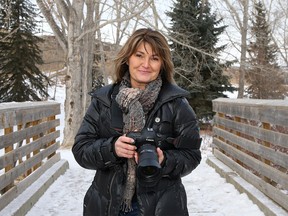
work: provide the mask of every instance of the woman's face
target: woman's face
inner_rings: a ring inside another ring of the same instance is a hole
[[[157,54],[153,53],[151,45],[147,43],[142,42],[136,50],[136,52],[129,57],[128,61],[131,83],[131,87],[136,88],[145,89],[146,85],[157,78],[160,72],[162,63],[162,60]]]

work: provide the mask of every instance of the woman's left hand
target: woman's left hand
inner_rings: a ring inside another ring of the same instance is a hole
[[[159,164],[163,164],[162,163],[164,159],[164,154],[162,150],[158,147],[157,148],[157,152],[158,156]]]

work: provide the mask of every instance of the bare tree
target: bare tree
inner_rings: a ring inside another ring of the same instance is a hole
[[[273,33],[272,38],[273,36],[273,41],[276,45],[278,49],[280,65],[288,67],[288,30],[287,32],[288,26],[288,1],[277,0],[273,0],[269,1],[265,0],[267,1],[263,1],[263,3],[267,9],[268,21],[271,27],[271,32]]]
[[[239,84],[238,98],[243,98],[244,94],[245,74],[246,68],[247,62],[246,64],[247,42],[249,14],[249,4],[250,0],[237,0],[232,2],[231,0],[216,0],[216,5],[218,5],[218,12],[222,11],[226,9],[226,16],[224,19],[227,23],[227,19],[231,20],[231,23],[234,27],[234,31],[239,33],[241,40],[240,38],[241,43],[239,45],[239,39],[235,38],[231,32],[227,32],[228,37],[232,45],[235,49],[239,51],[240,55],[240,59],[239,76],[238,84]]]
[[[245,73],[246,69],[246,59],[247,45],[247,41],[248,23],[248,14],[249,4],[249,0],[243,1],[242,0],[243,10],[243,22],[241,26],[241,56],[240,60],[239,79],[239,83],[238,98],[243,98],[244,94]]]
[[[229,29],[226,33],[227,38],[236,51],[240,52],[240,58],[239,62],[240,66],[239,79],[239,87],[238,98],[242,98],[244,93],[245,76],[245,72],[247,69],[247,48],[250,35],[249,16],[251,18],[252,6],[255,0],[212,0],[213,4],[217,8],[219,14],[223,16],[224,20],[229,27]],[[267,8],[268,21],[271,27],[272,36],[274,42],[278,48],[279,60],[280,65],[288,67],[288,37],[287,33],[288,23],[288,2],[280,0],[262,0],[263,5]]]

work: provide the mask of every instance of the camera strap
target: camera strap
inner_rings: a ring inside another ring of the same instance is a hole
[[[123,129],[123,113],[118,104],[116,101],[116,95],[118,94],[119,90],[119,86],[118,84],[114,86],[113,91],[111,95],[111,108],[110,106],[111,112],[111,122],[112,120],[111,126],[116,130],[119,132],[120,130],[122,133]]]

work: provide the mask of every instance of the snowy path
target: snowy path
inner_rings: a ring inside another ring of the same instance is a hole
[[[241,194],[236,190],[232,184],[226,183],[224,178],[221,178],[218,173],[206,163],[207,154],[204,154],[201,164],[196,168],[194,172],[182,179],[186,188],[188,199],[188,207],[190,216],[265,216],[254,203],[248,198],[246,194]],[[60,150],[61,154],[61,158],[68,160],[70,166],[64,175],[60,176],[26,215],[27,216],[82,216],[82,203],[84,195],[90,184],[94,175],[94,171],[82,169],[75,161],[70,150]]]

